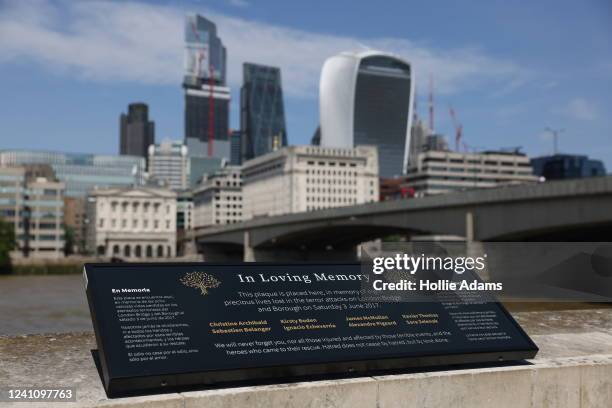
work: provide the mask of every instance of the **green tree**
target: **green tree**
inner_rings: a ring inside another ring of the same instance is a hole
[[[0,219],[0,273],[8,273],[11,269],[11,265],[10,252],[15,249],[16,245],[13,225],[9,223],[2,219]]]

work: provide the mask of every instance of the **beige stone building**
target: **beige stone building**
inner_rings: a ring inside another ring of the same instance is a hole
[[[73,234],[74,240],[72,251],[74,253],[85,253],[86,222],[86,198],[82,197],[64,197],[64,220],[65,226],[71,230]]]
[[[228,166],[212,174],[205,176],[200,184],[194,190],[193,198],[194,206],[194,228],[199,229],[219,225],[231,224],[239,222],[243,220],[243,201],[241,168],[238,166]]]
[[[378,158],[376,146],[358,146],[354,148],[337,148],[313,146],[289,146],[245,162],[242,169],[245,219],[317,210],[377,201],[379,194],[378,169]]]
[[[441,194],[465,190],[498,187],[496,186],[535,182],[539,179],[534,174],[529,158],[524,154],[513,152],[499,152],[495,151],[478,153],[465,153],[446,151],[428,151],[417,154],[416,163],[412,163],[409,172],[404,177],[400,187],[410,189],[417,196]]]
[[[168,189],[137,187],[126,189],[116,189],[112,188],[92,190],[88,196],[87,207],[88,228],[87,235],[87,244],[89,251],[99,256],[116,257],[126,259],[161,258],[170,258],[176,255],[176,213],[177,197],[176,193]]]

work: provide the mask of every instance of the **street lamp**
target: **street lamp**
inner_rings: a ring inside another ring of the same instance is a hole
[[[553,136],[553,146],[554,148],[553,153],[555,156],[558,152],[558,135],[566,130],[564,128],[558,129],[554,129],[550,127],[546,127],[544,131],[550,132]]]

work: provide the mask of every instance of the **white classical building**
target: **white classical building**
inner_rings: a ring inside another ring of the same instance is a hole
[[[330,148],[315,146],[290,146],[245,162],[242,169],[245,219],[301,212],[378,201],[379,194],[378,163],[377,149],[373,146],[358,146],[354,148]]]
[[[195,188],[193,195],[194,209],[194,226],[196,229],[239,222],[243,220],[243,201],[241,168],[238,166],[228,166],[224,168],[204,177],[201,184]]]
[[[410,63],[396,55],[373,50],[352,52],[343,52],[326,59],[321,72],[319,93],[320,103],[320,145],[324,147],[352,148],[361,145],[374,145],[378,147],[379,163],[381,177],[393,177],[406,173],[409,151],[415,83],[414,72]]]
[[[176,236],[177,194],[171,190],[156,188],[138,187],[129,189],[97,189],[90,192],[87,204],[87,217],[88,221],[87,244],[89,250],[100,256],[117,257],[127,259],[158,258],[170,258],[176,255]]]

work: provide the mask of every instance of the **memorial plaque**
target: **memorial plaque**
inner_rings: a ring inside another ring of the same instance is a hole
[[[505,309],[496,302],[454,305],[451,309],[439,302],[405,303],[363,302],[359,295],[363,280],[368,278],[358,263],[334,264],[276,264],[250,263],[230,264],[180,263],[176,264],[86,264],[84,273],[87,294],[98,347],[99,369],[106,392],[110,397],[140,394],[191,387],[270,381],[285,381],[334,375],[381,372],[412,367],[533,359],[538,349]]]

